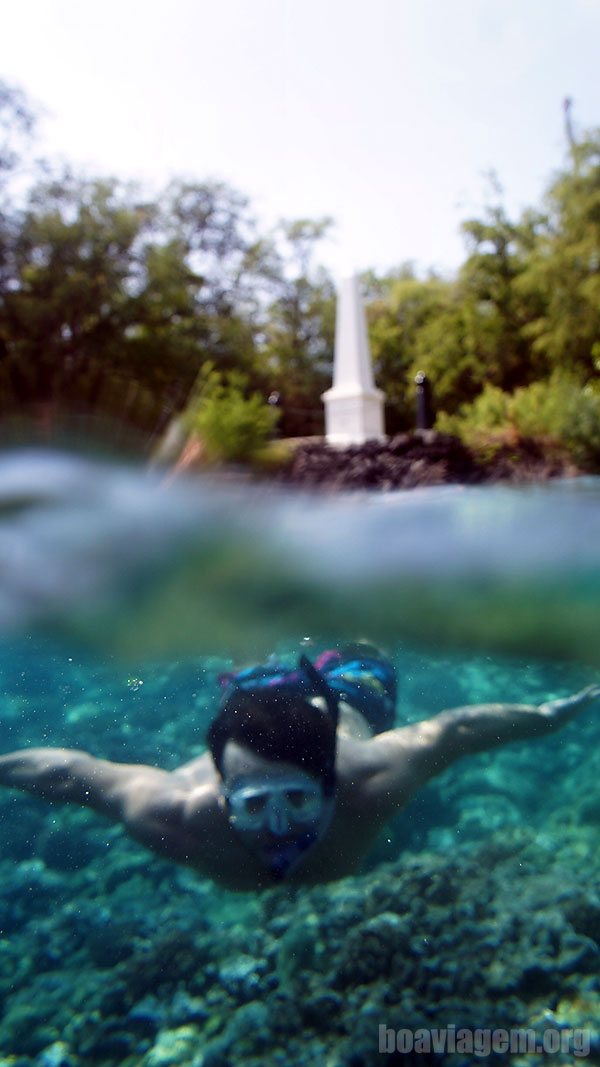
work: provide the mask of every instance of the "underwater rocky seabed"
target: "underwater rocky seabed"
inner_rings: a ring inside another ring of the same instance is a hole
[[[395,1029],[450,1025],[477,1027],[562,1026],[599,1028],[600,1010],[600,792],[595,751],[600,737],[599,709],[591,708],[559,735],[463,761],[425,788],[379,841],[364,874],[312,889],[277,889],[263,895],[226,893],[189,872],[151,856],[104,819],[74,808],[52,807],[15,792],[0,793],[0,1067],[75,1067],[82,1064],[207,1067],[314,1064],[361,1067],[388,1062],[470,1064],[474,1056],[383,1056],[378,1050],[379,1024]],[[206,661],[129,668],[115,661],[101,667],[71,651],[20,642],[2,649],[2,751],[40,743],[84,748],[112,759],[147,761],[171,768],[200,751],[216,697],[216,673],[228,664]],[[498,699],[535,701],[577,689],[593,679],[589,670],[575,666],[439,656],[406,649],[397,651],[403,720],[421,718],[448,706]],[[542,1059],[532,1055],[510,1060],[536,1066]],[[552,1063],[573,1062],[558,1055]]]

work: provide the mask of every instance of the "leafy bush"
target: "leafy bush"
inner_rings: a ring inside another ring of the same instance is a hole
[[[600,386],[594,382],[583,384],[576,378],[561,372],[556,372],[549,379],[535,382],[510,394],[490,385],[469,405],[464,405],[456,416],[440,414],[436,426],[439,430],[458,434],[469,446],[479,450],[486,445],[490,447],[495,440],[498,445],[515,436],[527,436],[562,447],[582,469],[600,470]]]
[[[186,428],[201,439],[207,458],[214,461],[235,462],[248,462],[263,447],[274,430],[279,414],[260,394],[255,392],[248,394],[246,379],[241,375],[233,373],[225,377],[210,367],[203,374],[198,388],[185,416]]]
[[[481,430],[486,432],[505,428],[509,420],[510,395],[493,385],[486,385],[483,391],[469,404],[463,404],[456,415],[448,415],[443,412],[439,415],[436,424],[436,428],[443,432],[456,433],[465,439]]]

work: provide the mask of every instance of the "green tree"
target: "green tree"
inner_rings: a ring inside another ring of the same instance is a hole
[[[462,225],[469,254],[455,279],[408,280],[395,292],[399,300],[391,330],[388,322],[387,340],[390,350],[383,374],[384,385],[390,378],[392,395],[398,391],[398,408],[404,399],[404,424],[412,415],[412,381],[417,370],[423,370],[431,381],[437,409],[453,413],[462,405],[474,399],[487,383],[508,391],[528,383],[546,370],[545,363],[532,351],[526,332],[529,322],[544,304],[539,289],[525,289],[521,283],[536,236],[537,217],[526,215],[517,223],[511,222],[498,199],[500,191],[496,182],[493,187],[495,199],[486,208],[481,219],[470,219]],[[400,375],[391,373],[395,353],[397,360],[402,359]]]
[[[199,376],[195,389],[184,416],[184,422],[187,428],[201,440],[207,458],[212,461],[231,462],[246,462],[251,460],[266,443],[274,429],[278,418],[278,412],[268,404],[260,393],[250,391],[248,380],[237,371],[224,375],[216,371],[211,364],[207,364]]]
[[[281,432],[287,436],[299,436],[323,432],[323,409],[320,395],[331,383],[335,322],[335,290],[331,278],[324,269],[313,265],[315,246],[327,233],[331,225],[331,219],[310,220],[302,219],[291,222],[282,222],[275,235],[275,243],[271,251],[270,283],[274,297],[268,305],[265,318],[261,353],[263,373],[267,389],[280,392],[282,408]]]
[[[199,329],[198,341],[202,346],[205,359],[212,361],[221,373],[240,368],[252,378],[256,378],[256,335],[261,327],[265,282],[270,270],[270,243],[260,238],[246,198],[223,182],[190,183],[177,181],[171,184],[161,201],[164,205],[160,216],[160,241],[177,247],[197,283],[194,311]]]
[[[202,364],[211,360],[223,371],[241,369],[256,378],[255,323],[260,257],[236,195],[225,186],[177,186],[159,206],[143,201],[135,189],[113,181],[81,181],[68,173],[34,187],[12,241],[11,277],[0,306],[0,335],[3,357],[0,361],[0,400],[6,410],[16,405],[44,410],[44,414],[99,412],[153,431],[184,406]]]
[[[434,276],[424,280],[416,277],[411,265],[407,264],[379,279],[372,272],[362,281],[368,301],[369,294],[376,296],[367,305],[370,344],[376,381],[386,394],[386,425],[388,432],[392,433],[413,428],[415,420],[415,396],[414,379],[418,370],[425,370],[431,375],[432,367],[422,365],[424,356],[430,353],[418,344],[420,335],[443,314],[448,302],[450,284]]]
[[[35,127],[35,113],[24,94],[17,88],[0,79],[0,191],[6,183],[9,176],[22,165]]]
[[[466,345],[480,366],[479,379],[509,391],[532,380],[543,368],[536,365],[525,333],[532,316],[539,308],[539,293],[519,284],[531,250],[535,243],[537,220],[534,215],[527,215],[517,224],[509,219],[501,201],[502,190],[492,174],[493,199],[486,208],[482,219],[472,219],[463,223],[462,230],[467,242],[468,256],[460,271],[458,280],[459,298],[465,309]]]
[[[151,212],[143,205],[132,203],[116,182],[83,182],[67,175],[33,189],[15,242],[12,281],[4,296],[0,326],[3,342],[3,386],[20,403],[56,408],[93,409],[110,379],[121,379],[127,372],[127,329],[132,325],[136,293],[140,283],[140,256],[144,233],[149,227]]]
[[[35,116],[24,95],[17,89],[0,80],[0,307],[6,289],[10,285],[13,272],[13,251],[19,224],[19,216],[11,201],[10,192],[10,180],[23,164],[30,146],[35,124]],[[1,356],[2,337],[0,333],[0,354]]]
[[[569,164],[550,185],[545,202],[546,212],[541,218],[536,242],[531,251],[522,285],[527,292],[544,292],[544,303],[525,331],[535,353],[545,360],[548,368],[561,367],[590,377],[600,372],[600,131],[593,131],[584,138],[571,144]]]

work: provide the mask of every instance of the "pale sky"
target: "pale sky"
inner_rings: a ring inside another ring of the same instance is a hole
[[[565,158],[562,98],[573,97],[576,130],[600,125],[600,0],[134,0],[3,0],[0,40],[0,77],[21,87],[44,110],[39,151],[84,167],[87,173],[139,179],[155,192],[173,176],[223,179],[250,197],[263,229],[283,218],[333,216],[337,224],[333,239],[320,254],[335,275],[354,269],[387,269],[411,259],[421,268],[454,269],[465,256],[459,223],[481,209],[487,171],[497,171],[510,212],[538,203],[549,179]]]

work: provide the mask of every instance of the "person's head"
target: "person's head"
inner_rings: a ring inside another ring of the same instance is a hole
[[[231,825],[248,848],[259,857],[274,877],[284,877],[310,847],[323,836],[330,822],[334,807],[336,734],[338,710],[336,698],[314,667],[304,657],[294,684],[235,686],[225,699],[208,734],[209,747],[222,781],[222,791]]]

